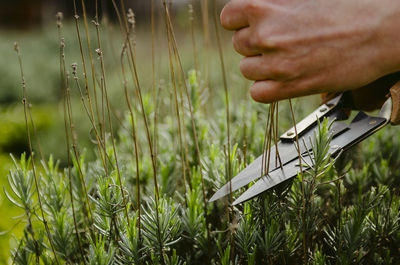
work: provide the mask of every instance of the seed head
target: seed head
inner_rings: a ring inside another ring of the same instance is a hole
[[[57,20],[57,26],[60,27],[62,26],[63,14],[62,12],[57,12],[56,16]]]
[[[135,15],[131,8],[130,7],[127,14],[128,22],[133,28],[135,25]]]
[[[72,72],[73,76],[76,77],[77,71],[77,63],[73,63],[71,64]]]
[[[194,13],[192,4],[190,4],[188,5],[189,11],[190,20],[194,20],[194,18],[193,13]]]
[[[123,56],[126,52],[126,49],[127,47],[125,42],[122,46],[122,50],[121,53]]]

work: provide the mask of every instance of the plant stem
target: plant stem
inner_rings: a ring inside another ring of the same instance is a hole
[[[29,109],[28,106],[28,101],[26,91],[26,83],[23,70],[21,54],[20,53],[19,47],[17,43],[15,43],[14,48],[17,54],[19,63],[22,82],[23,98],[22,102],[24,107],[24,113],[26,130],[28,142],[29,150],[31,158],[32,171],[34,178],[35,183],[35,187],[38,199],[39,206],[41,213],[42,219],[46,232],[56,263],[59,264],[59,262],[55,251],[47,221],[45,217],[44,212],[42,205],[41,196],[39,186],[34,159],[31,139],[28,118]]]
[[[181,161],[182,173],[184,182],[184,186],[185,194],[186,194],[187,183],[186,176],[186,171],[185,158],[186,160],[183,143],[182,128],[179,106],[178,97],[178,96],[175,73],[175,67],[173,63],[173,53],[171,45],[172,40],[171,39],[171,34],[170,29],[168,26],[168,21],[165,22],[166,26],[168,43],[169,59],[169,63],[171,78],[171,82],[173,87],[175,107],[178,129],[179,141],[181,157]],[[185,197],[185,202],[186,200],[186,195]]]
[[[121,53],[121,69],[123,77],[123,82],[125,97],[128,107],[130,115],[132,126],[132,138],[134,146],[135,161],[136,169],[136,185],[137,201],[138,207],[137,205],[138,215],[138,232],[139,242],[141,238],[141,205],[140,182],[140,175],[139,160],[138,147],[137,138],[137,134],[134,115],[132,105],[129,98],[129,94],[127,86],[127,82],[125,73],[125,69],[124,65],[123,60],[124,55],[126,46],[125,45]]]
[[[91,70],[92,79],[93,87],[93,94],[94,96],[96,113],[98,118],[100,127],[100,131],[102,132],[103,140],[104,141],[106,141],[105,136],[105,128],[104,121],[100,120],[100,116],[96,89],[96,74],[94,64],[93,56],[91,46],[91,41],[90,39],[88,25],[87,16],[85,4],[85,0],[81,0],[81,4],[83,13],[83,19],[85,28],[86,38],[87,45]],[[97,9],[96,11],[96,18],[97,16]],[[104,117],[104,114],[101,116]],[[102,107],[102,111],[104,111],[103,109]]]
[[[99,134],[96,123],[96,121],[92,105],[91,93],[89,89],[88,75],[86,65],[82,42],[80,32],[79,25],[78,21],[79,17],[77,13],[76,0],[73,0],[74,11],[75,25],[79,46],[84,75],[85,85],[85,89],[87,97],[88,103],[87,113],[92,124],[92,127],[95,133],[98,148],[101,160],[106,173],[107,175],[108,169],[106,163],[105,158],[107,154],[103,141]],[[84,102],[84,98],[82,97],[82,101]],[[81,95],[83,96],[82,92]]]
[[[194,139],[196,149],[196,153],[198,160],[198,164],[202,185],[203,205],[204,215],[207,216],[207,207],[205,187],[204,178],[202,170],[201,160],[201,156],[197,132],[194,115],[193,111],[193,107],[191,102],[190,95],[186,82],[183,82],[187,99],[191,120]],[[162,0],[164,4],[165,15],[166,15],[168,25],[170,29],[172,40],[173,48],[178,60],[177,62],[182,76],[183,76],[183,80],[186,80],[185,72],[184,72],[181,59],[177,48],[177,44],[168,8],[166,6],[165,0]],[[209,229],[207,225],[207,233],[209,239],[210,237]]]
[[[69,97],[69,89],[68,78],[66,72],[65,57],[64,46],[65,48],[64,40],[61,34],[62,22],[62,15],[61,12],[58,16],[57,25],[60,44],[60,68],[61,86],[63,98],[63,104],[64,124],[66,140],[67,161],[68,165],[68,171],[69,191],[73,221],[74,225],[75,233],[78,244],[79,250],[83,263],[86,264],[86,260],[85,260],[82,246],[80,237],[79,235],[74,203],[72,182],[71,169],[70,144],[70,137],[68,131],[67,105],[67,101]]]
[[[204,71],[205,87],[207,87],[209,82],[209,73],[208,69],[209,57],[210,43],[209,22],[209,0],[201,0],[201,10],[202,16],[203,32],[204,50],[203,54],[204,60]]]
[[[151,28],[152,50],[152,86],[153,100],[155,108],[154,118],[153,123],[154,130],[153,135],[153,146],[155,157],[157,157],[157,101],[158,97],[156,91],[156,80],[155,59],[155,7],[154,0],[151,0]],[[157,171],[157,160],[155,160],[156,168]]]
[[[117,153],[117,149],[116,148],[114,135],[111,117],[111,114],[109,101],[106,83],[106,79],[105,68],[104,64],[103,53],[101,49],[100,42],[99,45],[99,49],[97,49],[98,54],[100,59],[101,69],[102,78],[104,91],[106,105],[107,111],[107,115],[109,126],[113,151],[115,161],[115,165],[117,173],[119,185],[123,199],[126,217],[129,226],[130,221],[129,219],[127,203],[126,201],[125,194],[122,184],[122,177],[120,171]]]
[[[193,57],[196,74],[197,75],[199,68],[198,63],[197,52],[197,48],[195,34],[194,16],[193,5],[191,4],[190,3],[188,7],[189,9],[189,16],[191,27],[191,37],[192,41]]]
[[[158,204],[159,197],[159,188],[157,178],[156,163],[155,161],[156,159],[154,155],[153,148],[149,126],[149,125],[145,110],[142,96],[141,87],[139,80],[136,66],[136,62],[134,57],[133,46],[131,39],[129,37],[129,30],[128,23],[126,15],[125,6],[124,0],[120,0],[121,10],[123,15],[122,16],[114,0],[112,0],[120,25],[122,33],[125,33],[127,44],[128,42],[128,54],[129,62],[132,67],[132,77],[135,83],[135,86],[140,105],[141,110],[145,126],[145,130],[152,163],[153,173],[153,177],[155,188],[156,203]]]
[[[303,243],[303,263],[306,264],[308,263],[307,250],[308,249],[306,235],[306,226],[305,222],[306,206],[305,196],[304,183],[305,182],[304,177],[302,163],[300,149],[299,140],[296,123],[293,108],[291,99],[289,99],[289,102],[290,110],[292,118],[294,130],[295,132],[297,149],[299,161],[300,170],[301,178],[302,203],[302,227],[303,233],[302,237]]]

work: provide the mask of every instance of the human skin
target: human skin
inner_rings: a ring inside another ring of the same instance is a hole
[[[400,0],[394,0],[280,0],[232,0],[224,6],[220,17],[222,26],[227,29],[235,31],[233,38],[233,45],[236,51],[245,57],[240,61],[240,70],[245,77],[256,82],[250,87],[250,93],[254,100],[267,103],[284,99],[326,92],[339,92],[363,87],[385,75],[396,72],[400,70]]]

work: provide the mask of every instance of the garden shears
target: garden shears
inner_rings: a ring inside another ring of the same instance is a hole
[[[233,202],[233,206],[251,199],[285,181],[294,178],[300,173],[309,169],[313,162],[312,147],[306,143],[314,140],[316,136],[315,130],[317,129],[319,121],[324,118],[334,121],[330,127],[331,140],[329,144],[329,148],[328,155],[334,157],[343,151],[360,142],[390,123],[394,125],[400,124],[400,81],[399,74],[396,73],[395,81],[384,82],[377,88],[388,91],[387,96],[377,116],[371,116],[360,110],[350,122],[346,122],[349,118],[349,110],[354,109],[354,105],[349,92],[340,93],[319,107],[305,118],[281,135],[279,140],[275,146],[271,146],[268,157],[270,159],[268,168],[268,172],[264,173],[263,168],[264,160],[266,156],[262,155],[255,160],[229,182],[222,187],[211,197],[210,202],[217,200],[251,183],[255,183],[242,194]],[[305,163],[300,166],[299,153],[301,160]],[[277,152],[279,153],[280,162],[277,161]]]

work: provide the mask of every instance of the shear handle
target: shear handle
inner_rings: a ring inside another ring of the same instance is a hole
[[[392,114],[389,115],[392,125],[400,125],[400,72],[396,72],[380,78],[362,87],[344,92],[342,97],[341,104],[342,109],[349,113],[353,110],[372,111],[383,107],[384,103],[388,100],[388,96],[392,98],[393,107],[388,111]],[[325,103],[337,96],[340,93],[325,93],[321,95],[323,103]]]
[[[392,99],[392,111],[390,119],[391,124],[394,125],[399,125],[400,123],[400,81],[390,88],[390,95]]]

